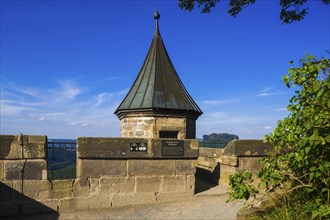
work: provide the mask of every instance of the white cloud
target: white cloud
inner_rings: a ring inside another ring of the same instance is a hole
[[[265,88],[261,90],[259,94],[257,94],[257,97],[262,97],[273,96],[284,95],[288,93],[286,92],[282,92],[284,91],[278,90],[274,91],[273,87],[265,87]]]
[[[266,125],[268,126],[264,126],[263,129],[268,130],[272,128],[273,127]]]
[[[271,86],[267,86],[269,87],[265,87],[265,88],[261,90],[261,93],[265,93],[270,91],[274,88]]]
[[[237,99],[233,99],[217,100],[207,100],[201,101],[202,104],[209,105],[223,105],[232,103],[236,103],[240,100],[236,98]]]
[[[0,111],[1,115],[1,133],[14,133],[21,132],[27,134],[44,134],[54,138],[70,138],[80,136],[118,136],[119,132],[119,120],[113,113],[122,99],[127,90],[114,91],[109,93],[103,92],[96,94],[90,89],[82,89],[78,84],[70,80],[65,81],[61,81],[52,88],[45,89],[39,88],[32,88],[15,84],[8,84],[5,86],[1,85],[1,107]]]
[[[99,94],[95,97],[96,103],[94,106],[94,108],[96,108],[102,104],[102,103],[106,101],[110,101],[114,95],[113,93],[101,93]]]
[[[33,111],[37,110],[36,108],[30,107],[26,105],[24,104],[26,103],[21,104],[17,102],[9,100],[0,100],[0,104],[1,106],[0,111],[1,115],[5,116],[16,115],[20,114],[24,112]]]
[[[51,97],[53,102],[58,103],[64,103],[70,101],[71,101],[77,97],[80,93],[81,95],[81,90],[78,86],[74,85],[73,81],[69,80],[61,80],[63,81],[58,81],[59,87],[54,89],[50,89],[49,88],[47,96],[48,95],[47,99],[49,99]]]
[[[72,125],[77,126],[87,127],[91,125],[90,124],[85,122],[69,122],[68,125]]]
[[[39,90],[34,88],[22,86],[19,86],[13,83],[9,83],[9,87],[8,88],[22,94],[23,95],[25,95],[33,97],[39,99],[41,95]],[[4,89],[6,88],[5,86]]]

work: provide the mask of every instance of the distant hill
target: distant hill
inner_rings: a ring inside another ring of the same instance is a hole
[[[222,133],[214,133],[207,135],[203,135],[203,140],[200,141],[200,146],[202,147],[219,148],[223,148],[232,140],[239,139],[239,137],[238,136],[234,134]]]
[[[213,133],[209,135],[203,135],[203,141],[212,141],[210,142],[217,141],[219,142],[224,141],[230,141],[235,139],[239,139],[239,137],[237,135],[225,133]]]

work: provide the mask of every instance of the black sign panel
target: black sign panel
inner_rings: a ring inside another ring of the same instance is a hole
[[[162,140],[162,156],[184,156],[184,141],[180,140]]]

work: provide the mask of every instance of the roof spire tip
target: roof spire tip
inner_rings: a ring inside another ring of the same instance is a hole
[[[160,13],[159,15],[158,9],[156,9],[154,15],[154,19],[157,20],[160,18]]]

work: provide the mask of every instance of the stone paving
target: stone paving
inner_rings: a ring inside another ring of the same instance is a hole
[[[236,219],[237,212],[242,208],[242,203],[225,203],[228,197],[225,186],[216,186],[204,191],[196,194],[194,198],[188,200],[184,200],[171,202],[162,202],[151,204],[138,205],[123,207],[119,207],[107,209],[93,210],[87,210],[70,212],[60,213],[60,215],[41,214],[32,216],[19,217],[18,219],[50,219],[48,220],[58,219],[62,220],[69,219],[87,219],[91,220],[96,219],[212,219],[227,220]],[[13,218],[7,218],[10,219],[17,219],[17,217]]]

